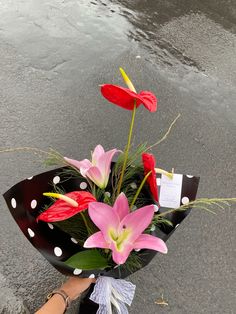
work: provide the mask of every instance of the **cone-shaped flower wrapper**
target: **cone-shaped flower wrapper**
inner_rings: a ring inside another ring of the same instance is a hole
[[[125,271],[119,267],[107,271],[104,265],[104,270],[98,269],[80,269],[67,266],[64,262],[77,252],[85,250],[72,235],[63,231],[55,224],[37,221],[37,218],[45,206],[49,206],[51,202],[49,198],[42,194],[52,190],[53,184],[67,193],[80,190],[86,191],[88,184],[85,178],[80,177],[64,180],[62,176],[64,167],[55,170],[49,171],[28,179],[21,181],[4,194],[4,197],[11,213],[21,230],[34,247],[60,272],[67,275],[78,275],[82,277],[95,277],[99,274],[109,276],[116,278],[124,278],[130,274],[127,270]],[[199,181],[198,177],[182,175],[177,175],[180,183],[179,201],[179,205],[195,199]],[[180,211],[170,215],[168,219],[173,223],[173,227],[169,226],[162,229],[157,228],[152,234],[157,236],[165,241],[168,239],[175,229],[189,213],[189,210],[185,211]],[[146,250],[142,250],[139,252],[142,262],[142,267],[148,264],[155,255],[156,251]],[[162,193],[162,180],[164,185],[164,180],[157,179],[158,184],[161,185],[158,190]],[[159,195],[160,205],[165,204],[165,197]],[[159,212],[165,209],[160,207]]]

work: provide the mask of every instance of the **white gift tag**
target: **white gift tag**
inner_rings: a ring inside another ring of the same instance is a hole
[[[181,174],[175,174],[173,175],[173,179],[171,179],[166,176],[162,174],[161,177],[159,201],[161,207],[174,208],[178,208],[180,205],[182,187],[183,175]]]

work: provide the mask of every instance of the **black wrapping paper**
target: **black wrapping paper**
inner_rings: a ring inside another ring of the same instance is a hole
[[[59,168],[35,176],[24,180],[15,185],[3,195],[10,211],[17,224],[26,237],[31,243],[57,270],[66,275],[77,275],[81,277],[96,277],[100,275],[110,276],[116,278],[124,278],[131,273],[118,267],[111,270],[103,271],[95,269],[90,271],[77,269],[72,268],[64,264],[64,261],[74,254],[81,250],[76,240],[53,224],[47,223],[41,221],[37,222],[36,218],[49,200],[42,193],[52,190],[52,186],[55,185],[63,189],[67,192],[78,190],[86,190],[87,186],[87,181],[83,178],[71,178],[64,181],[61,175],[64,168]],[[168,219],[173,223],[173,227],[156,228],[156,230],[152,233],[165,241],[172,235],[176,228],[190,212],[190,208],[188,210],[174,213],[169,215]],[[199,177],[189,176],[184,175],[182,183],[181,198],[187,197],[192,202],[196,197],[199,181]],[[139,252],[143,267],[149,263],[157,252],[150,250],[143,250]],[[164,209],[160,208],[161,213]]]

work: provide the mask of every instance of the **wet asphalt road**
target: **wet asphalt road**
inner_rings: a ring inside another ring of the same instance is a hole
[[[180,112],[181,118],[168,139],[154,150],[160,167],[169,169],[173,167],[180,173],[190,173],[202,176],[198,197],[235,197],[236,110],[235,106],[236,98],[236,1],[158,1],[44,1],[8,0],[0,2],[0,147],[30,146],[45,149],[52,147],[64,154],[78,159],[86,157],[98,142],[108,148],[117,147],[122,148],[125,144],[130,114],[105,102],[100,95],[98,86],[104,82],[122,84],[117,67],[123,66],[132,78],[137,89],[150,89],[159,97],[159,110],[154,115],[140,108],[135,126],[136,130],[134,144],[147,140],[150,144],[160,138],[176,115]],[[169,252],[166,256],[158,255],[149,266],[129,278],[137,285],[137,292],[130,313],[134,314],[149,313],[197,314],[202,313],[217,313],[232,314],[236,312],[235,289],[235,208],[231,207],[215,216],[199,211],[194,212],[180,227],[168,242]],[[24,299],[31,312],[44,300],[44,296],[59,283],[62,277],[45,261],[23,237],[14,223],[2,199],[1,204],[0,254],[1,272],[16,295]],[[45,171],[38,156],[21,153],[0,155],[0,168],[1,174],[0,189],[3,193],[15,183],[26,177]],[[163,294],[170,306],[162,308],[154,302]]]

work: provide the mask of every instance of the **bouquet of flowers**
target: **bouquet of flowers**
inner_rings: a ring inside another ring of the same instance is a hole
[[[203,208],[209,210],[212,205],[220,207],[228,203],[229,199],[196,199],[199,177],[188,175],[176,174],[173,169],[169,172],[157,167],[154,156],[149,152],[154,145],[141,144],[135,149],[131,149],[132,135],[135,117],[139,107],[143,105],[148,111],[153,112],[157,111],[157,99],[154,94],[148,91],[137,93],[132,83],[124,71],[120,69],[125,82],[129,88],[108,84],[101,85],[101,93],[110,102],[132,112],[132,116],[127,144],[124,151],[114,148],[106,152],[101,145],[97,145],[93,151],[91,158],[78,161],[64,156],[53,150],[47,152],[46,164],[61,167],[29,178],[17,184],[4,194],[8,206],[19,227],[28,239],[44,256],[49,262],[61,272],[67,275],[74,275],[98,279],[90,299],[99,304],[101,313],[107,313],[111,309],[110,302],[122,313],[126,313],[125,303],[130,305],[134,294],[134,285],[120,279],[146,266],[158,251],[166,255],[167,251],[166,241],[176,228],[190,212],[191,208]]]

